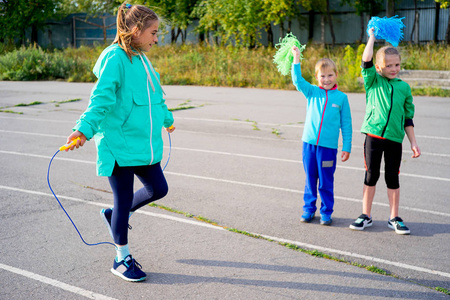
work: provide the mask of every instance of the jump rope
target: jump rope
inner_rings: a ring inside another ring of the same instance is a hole
[[[79,137],[75,139],[70,143],[62,146],[55,152],[49,163],[47,174],[47,182],[50,189],[53,195],[64,212],[72,224],[79,236],[83,243],[89,246],[104,245],[108,244],[113,246],[117,249],[116,245],[110,242],[89,243],[85,241],[76,225],[62,204],[53,190],[50,183],[50,173],[51,165],[53,160],[59,152],[64,151],[69,148],[76,145],[77,141],[81,139]],[[167,160],[162,170],[163,171],[165,170],[170,160],[171,152],[171,136],[169,132],[168,131],[169,145],[169,152]]]

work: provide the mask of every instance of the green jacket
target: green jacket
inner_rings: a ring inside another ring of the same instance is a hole
[[[163,92],[159,83],[159,73],[149,72],[153,83],[154,89],[150,86],[145,69],[140,56],[133,56],[131,62],[124,50],[114,43],[104,50],[95,64],[93,71],[98,79],[91,93],[89,105],[78,121],[74,129],[83,133],[88,140],[94,137],[97,148],[97,175],[102,176],[111,176],[116,161],[121,166],[137,166],[155,164],[161,161],[163,153],[162,127],[170,127],[173,123],[172,113],[168,110],[163,97]],[[152,67],[146,64],[147,68]]]
[[[402,143],[405,134],[404,127],[409,126],[413,126],[414,108],[413,100],[410,86],[405,82],[397,78],[391,80],[382,76],[377,73],[372,61],[368,62],[363,62],[362,71],[366,93],[366,112],[363,123],[361,128],[361,132],[382,137],[395,142]]]

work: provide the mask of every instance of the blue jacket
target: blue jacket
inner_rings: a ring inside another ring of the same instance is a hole
[[[342,151],[351,152],[352,140],[352,124],[350,107],[348,101],[347,95],[337,90],[337,86],[329,90],[325,90],[308,82],[302,77],[300,63],[292,65],[292,80],[297,89],[303,93],[307,100],[307,111],[302,140],[307,143],[333,149],[338,149],[339,132],[341,129],[343,144]]]
[[[77,122],[73,130],[78,130],[84,134],[88,140],[94,136],[97,148],[97,174],[101,176],[111,176],[116,161],[121,166],[137,166],[155,164],[162,160],[163,144],[161,133],[163,127],[170,127],[173,122],[173,118],[165,103],[158,73],[149,72],[153,83],[154,91],[150,85],[143,63],[144,62],[149,70],[151,66],[138,55],[133,57],[131,62],[124,50],[114,43],[105,49],[97,60],[93,70],[98,79],[91,93],[90,100],[88,107]]]

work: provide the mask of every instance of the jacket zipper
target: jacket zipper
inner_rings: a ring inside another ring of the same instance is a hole
[[[391,86],[392,87],[391,98],[391,104],[388,115],[387,119],[386,124],[382,132],[381,137],[384,137],[385,132],[387,128],[390,118],[391,113],[393,106],[393,102],[394,88],[390,82],[388,82]]]
[[[328,99],[328,90],[325,90],[326,94],[326,101],[323,109],[319,131],[317,140],[316,145],[318,145],[320,137],[321,131],[322,126],[324,117],[325,111],[327,105]]]

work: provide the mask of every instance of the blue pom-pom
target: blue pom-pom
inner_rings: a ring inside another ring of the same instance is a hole
[[[367,34],[369,35],[370,28],[374,28],[374,34],[377,39],[383,39],[390,43],[395,47],[397,47],[399,43],[403,38],[403,29],[405,26],[401,20],[405,17],[399,19],[397,15],[390,18],[385,17],[381,18],[377,17],[372,17],[369,22],[367,26]]]

